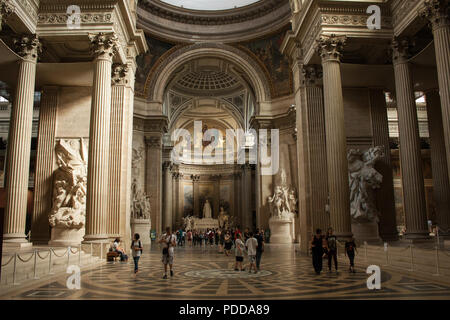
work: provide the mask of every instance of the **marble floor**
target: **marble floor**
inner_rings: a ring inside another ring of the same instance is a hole
[[[450,299],[450,283],[431,278],[424,278],[411,272],[385,269],[382,266],[382,290],[368,290],[366,284],[368,276],[363,265],[356,261],[357,273],[348,273],[346,261],[342,259],[339,273],[324,273],[317,276],[313,271],[310,258],[295,251],[294,246],[267,245],[262,259],[261,270],[258,274],[233,271],[234,257],[218,253],[216,247],[201,248],[181,247],[176,248],[173,278],[162,279],[163,272],[159,247],[155,244],[151,249],[144,252],[140,264],[140,273],[134,278],[132,259],[128,263],[114,262],[105,263],[99,267],[88,269],[82,271],[80,290],[69,290],[66,286],[67,275],[63,274],[44,281],[31,281],[27,285],[0,292],[0,299],[47,299],[105,299],[109,300],[120,299],[193,299],[197,300],[218,299],[395,299]]]

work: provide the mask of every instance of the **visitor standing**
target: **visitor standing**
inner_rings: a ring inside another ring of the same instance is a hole
[[[258,244],[258,241],[253,237],[253,233],[252,232],[248,232],[249,237],[246,242],[245,245],[246,246],[249,259],[249,273],[251,273],[252,267],[253,267],[255,271],[255,275],[257,273],[256,262],[256,252]]]
[[[264,251],[264,234],[262,230],[257,229],[255,239],[256,237],[257,242],[256,255],[256,267],[259,272],[260,270],[260,266],[262,255],[262,254]]]
[[[313,266],[315,271],[318,275],[321,273],[322,269],[322,261],[324,253],[324,250],[326,246],[325,240],[323,238],[321,229],[317,229],[315,234],[312,239],[310,244],[311,248]]]
[[[173,276],[173,268],[174,252],[174,248],[176,245],[176,239],[175,235],[171,233],[170,227],[166,227],[166,233],[162,236],[159,242],[159,243],[163,245],[162,256],[162,262],[164,266],[164,274],[163,279],[167,279],[167,265],[169,265],[170,269],[170,275]]]
[[[140,236],[137,232],[134,236],[131,246],[132,254],[134,262],[134,270],[135,276],[138,272],[138,266],[139,260],[143,251],[143,248],[140,240]]]
[[[241,236],[239,233],[235,242],[235,253],[236,261],[234,270],[237,271],[241,271],[245,270],[242,265],[243,261],[244,252],[245,248],[244,242],[242,241]]]
[[[244,232],[244,241],[247,242],[247,241],[250,237],[250,233],[248,228],[246,228]]]
[[[336,272],[338,272],[337,250],[337,238],[333,233],[333,229],[329,228],[327,232],[326,241],[327,247],[328,265],[328,269],[330,273],[332,270],[332,260],[334,260],[334,264]]]
[[[228,231],[227,234],[225,236],[225,253],[227,256],[229,255],[233,244],[231,235]]]
[[[345,252],[349,259],[350,265],[349,271],[355,273],[354,265],[354,261],[356,249],[355,239],[353,237],[351,240],[346,242],[345,245]]]

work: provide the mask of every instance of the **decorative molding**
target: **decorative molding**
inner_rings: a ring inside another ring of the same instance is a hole
[[[111,82],[112,80],[112,85],[124,85],[128,84],[129,81],[128,81],[127,77],[129,70],[128,66],[126,64],[114,63],[112,67],[112,75]]]
[[[423,8],[419,11],[419,15],[424,18],[429,20],[433,29],[433,30],[441,28],[450,26],[450,5],[449,0],[426,0]]]
[[[81,13],[80,18],[82,24],[90,24],[109,23],[113,21],[111,13],[98,13]],[[67,21],[70,15],[66,13],[39,13],[38,20],[38,24],[67,24]]]
[[[320,85],[323,78],[323,73],[322,66],[320,65],[304,65],[302,68],[302,85],[305,86],[311,86]]]
[[[162,144],[162,137],[160,136],[145,136],[144,139],[147,148],[152,149],[157,148],[161,148]]]
[[[393,62],[394,64],[403,63],[407,63],[409,58],[410,58],[410,50],[411,48],[414,44],[412,40],[408,38],[404,37],[402,38],[394,37],[394,38],[391,44],[391,47],[393,51]]]
[[[2,29],[2,23],[15,11],[15,7],[13,6],[9,0],[0,0],[0,32]]]

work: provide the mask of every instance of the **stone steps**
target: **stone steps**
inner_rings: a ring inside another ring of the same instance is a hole
[[[2,256],[2,268],[1,273],[0,286],[7,286],[15,284],[25,285],[27,282],[35,280],[35,278],[42,278],[54,276],[56,274],[66,273],[67,265],[76,265],[81,267],[81,268],[98,264],[105,262],[106,251],[103,252],[103,259],[100,259],[99,254],[94,251],[92,256],[88,247],[83,247],[80,256],[79,248],[72,248],[69,260],[67,256],[68,248],[57,248],[51,249],[51,262],[49,256],[50,248],[43,249],[43,248],[36,249],[37,257],[34,250],[28,250],[24,252],[18,252],[16,256],[14,253],[7,253]],[[16,269],[14,277],[14,259],[16,262]],[[35,256],[36,258],[36,268],[35,265]]]

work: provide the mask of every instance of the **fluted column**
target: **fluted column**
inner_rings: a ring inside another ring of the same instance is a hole
[[[41,47],[38,38],[34,35],[28,35],[14,41],[19,55],[23,58],[20,62],[16,92],[12,109],[9,133],[6,162],[6,201],[3,236],[4,242],[21,246],[27,245],[27,241],[25,238],[25,231],[28,185],[31,146],[32,124],[35,82],[37,57]]]
[[[383,177],[381,188],[376,192],[377,207],[381,214],[379,225],[379,230],[381,238],[385,241],[393,241],[398,240],[398,232],[396,226],[396,217],[392,167],[389,138],[389,132],[386,101],[384,93],[382,89],[370,89],[370,106],[372,130],[374,146],[383,146],[384,155],[376,165],[376,167]]]
[[[220,198],[220,185],[221,175],[213,175],[214,183],[214,188],[213,186],[214,192],[213,210],[213,214],[212,216],[213,218],[217,218],[219,214]]]
[[[203,213],[201,209],[199,203],[199,186],[198,182],[200,178],[200,176],[196,175],[191,175],[191,179],[193,184],[193,208],[194,216],[201,218],[203,218]]]
[[[121,231],[121,220],[129,207],[127,204],[127,181],[129,148],[128,139],[128,120],[129,96],[132,95],[128,73],[132,72],[127,65],[118,64],[114,64],[112,68],[111,107],[110,144],[109,159],[109,193],[107,227],[108,237],[111,239],[122,236]]]
[[[146,149],[146,178],[145,180],[146,192],[150,197],[152,229],[156,229],[157,236],[161,235],[163,224],[162,201],[162,186],[163,188],[162,179],[162,133],[155,133],[145,137]]]
[[[181,176],[179,172],[173,172],[172,175],[172,214],[171,212],[172,220],[172,226],[181,222],[182,215],[181,214],[180,205],[179,207],[180,199],[180,176]]]
[[[172,195],[173,197],[172,188],[172,176],[171,172],[172,166],[171,162],[168,161],[163,164],[164,178],[164,215],[163,224],[164,230],[167,226],[172,228],[173,223],[172,218]]]
[[[233,186],[234,194],[233,192],[234,197],[233,200],[234,204],[233,211],[232,215],[233,215],[237,224],[242,225],[242,222],[240,217],[241,207],[240,202],[241,204],[241,176],[242,176],[240,172],[235,172],[233,175],[234,179],[233,180]]]
[[[400,148],[400,155],[404,203],[404,207],[406,222],[406,239],[419,239],[428,237],[425,195],[422,164],[421,151],[417,113],[417,108],[415,100],[414,90],[408,58],[409,54],[409,41],[406,39],[394,39],[392,44],[396,90]]]
[[[322,74],[322,70],[321,66],[313,65],[308,66],[304,66],[302,70],[303,78],[301,91],[302,101],[301,108],[298,109],[301,114],[301,119],[304,123],[305,129],[304,143],[307,150],[305,156],[308,162],[307,181],[309,193],[305,196],[309,203],[312,229],[314,230],[318,228],[325,230],[330,226],[330,218],[325,209],[328,199],[327,155],[326,150],[325,123],[325,119],[323,99],[323,90],[321,86]]]
[[[53,183],[52,183],[55,146],[56,122],[56,117],[58,101],[58,87],[45,87],[42,92],[39,113],[38,146],[37,150],[35,183],[34,194],[34,202],[31,235],[33,243],[47,243],[49,240],[49,213],[52,207],[52,195]]]
[[[433,180],[433,196],[436,207],[437,219],[438,225],[443,233],[450,234],[450,186],[448,172],[448,165],[446,157],[444,131],[442,121],[441,105],[438,91],[431,91],[426,94],[428,121],[431,145],[431,161]]]
[[[107,225],[109,192],[109,172],[111,105],[111,77],[112,61],[117,49],[117,37],[112,34],[100,34],[90,34],[89,37],[95,57],[94,64],[94,73],[89,136],[88,170],[87,183],[86,222],[86,229],[84,239],[85,243],[108,241],[107,229]]]
[[[434,40],[438,78],[442,113],[442,119],[445,141],[447,163],[450,163],[450,14],[450,0],[427,0],[425,3],[425,7],[422,11],[422,15],[430,20],[432,27]],[[450,167],[448,167],[448,175],[450,178]]]
[[[242,165],[242,182],[241,180],[242,186],[241,196],[242,213],[241,217],[242,221],[242,229],[248,228],[251,229],[252,227],[252,214],[250,206],[251,196],[251,164]]]
[[[352,236],[351,228],[348,171],[347,150],[344,114],[344,108],[340,64],[341,55],[346,41],[346,36],[327,36],[323,35],[318,41],[318,50],[322,60],[323,73],[324,101],[326,133],[327,164],[328,170],[328,188],[330,196],[330,222],[338,238],[346,239]]]

